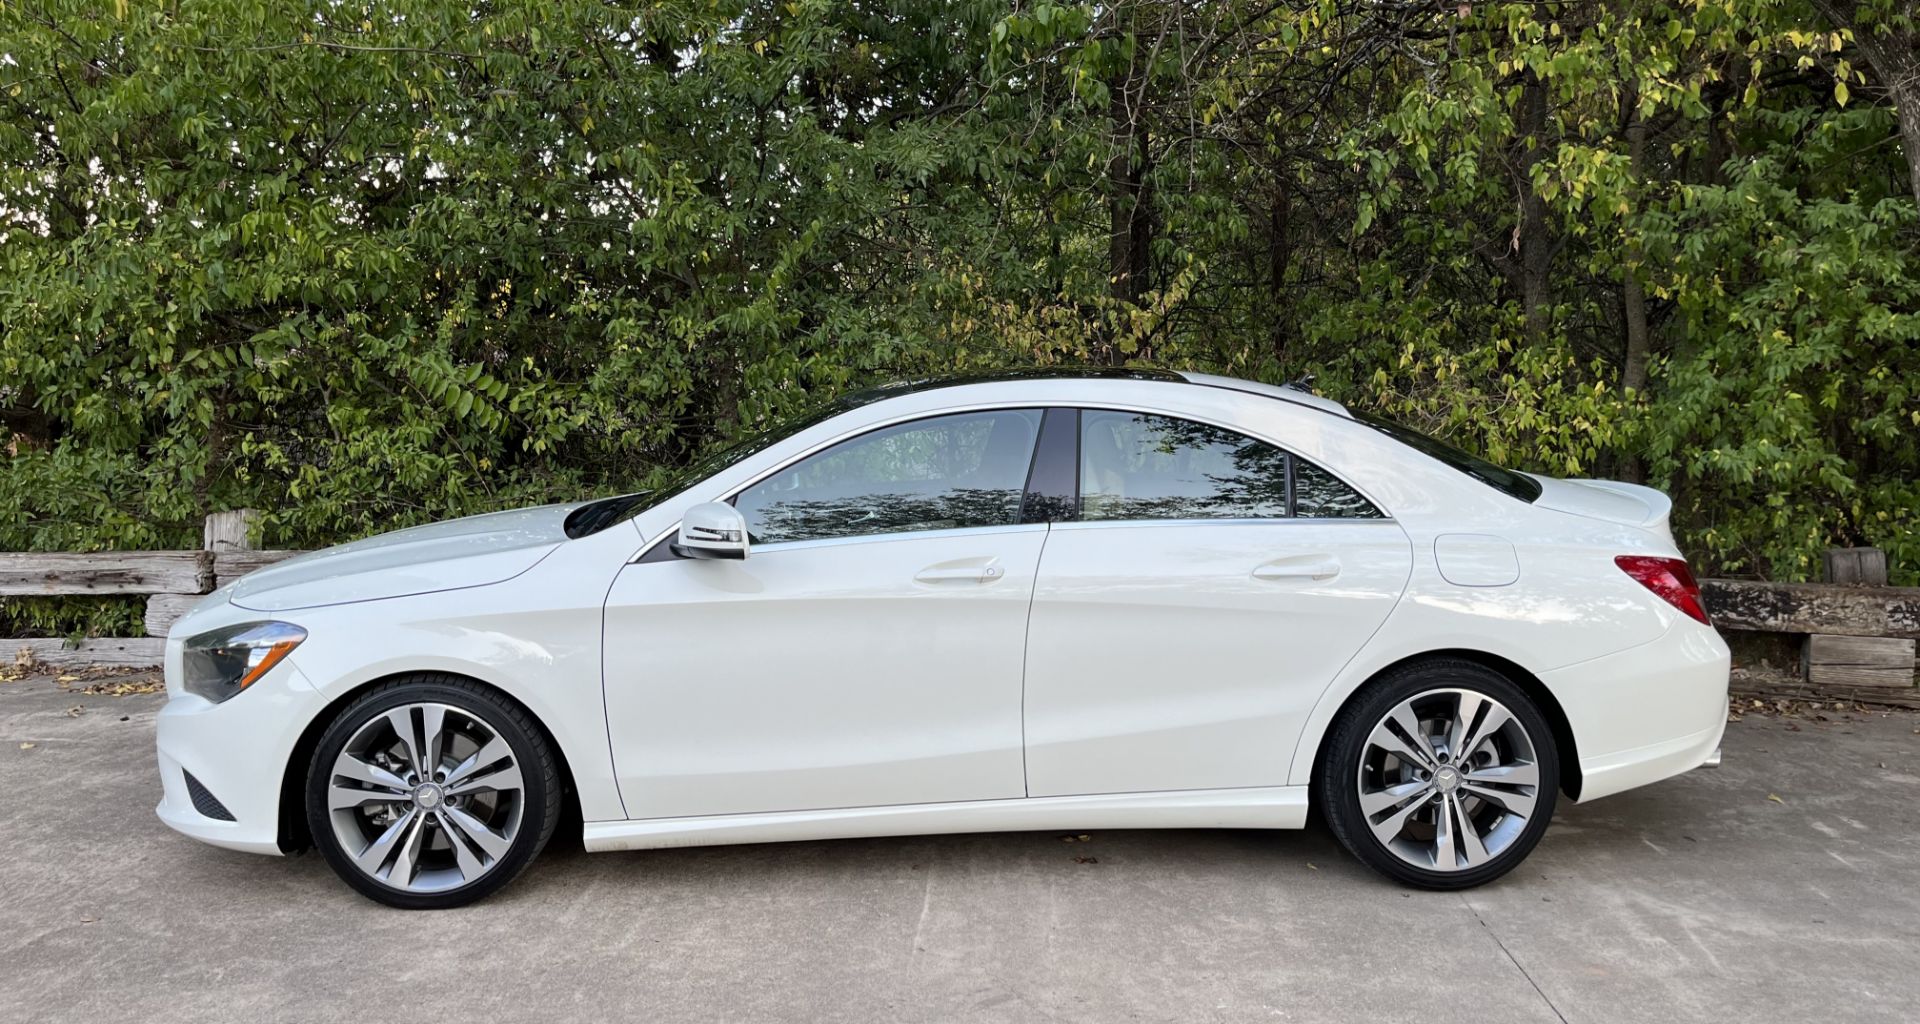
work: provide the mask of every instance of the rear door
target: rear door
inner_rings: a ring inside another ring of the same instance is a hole
[[[1087,409],[1078,413],[1078,513],[1053,524],[1040,565],[1028,632],[1025,697],[1028,793],[1043,796],[1286,785],[1294,745],[1316,700],[1335,675],[1382,623],[1405,587],[1411,568],[1410,540],[1384,512],[1333,474],[1270,444],[1216,425],[1134,412]]]

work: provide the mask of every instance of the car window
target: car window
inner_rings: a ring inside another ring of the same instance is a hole
[[[1270,519],[1293,515],[1333,518],[1382,518],[1380,511],[1331,474],[1272,445],[1223,428],[1164,416],[1087,409],[1081,416],[1081,520],[1224,519]],[[1289,474],[1295,474],[1290,493]]]
[[[1385,518],[1379,509],[1360,495],[1352,488],[1318,466],[1296,456],[1291,460],[1294,477],[1294,514],[1300,517],[1323,518]]]
[[[1282,450],[1222,428],[1161,416],[1087,409],[1082,415],[1081,472],[1081,519],[1087,520],[1242,518],[1279,518],[1287,516],[1287,454]]]
[[[1001,410],[943,416],[883,428],[848,440],[809,457],[742,492],[735,501],[756,544],[1018,523],[1021,501],[1041,417],[1041,410]]]

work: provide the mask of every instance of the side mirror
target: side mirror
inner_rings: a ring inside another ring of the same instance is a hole
[[[693,506],[684,513],[672,551],[682,557],[701,559],[744,559],[748,556],[749,542],[745,518],[732,506],[722,502],[710,502]]]

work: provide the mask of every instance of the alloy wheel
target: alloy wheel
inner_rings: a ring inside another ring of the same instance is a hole
[[[328,813],[334,836],[352,864],[365,876],[391,888],[418,893],[440,892],[469,885],[492,871],[508,853],[522,825],[526,804],[523,775],[509,744],[497,728],[473,712],[447,704],[422,702],[402,705],[377,714],[355,730],[332,763],[326,787]]]
[[[1423,691],[1397,704],[1376,723],[1367,737],[1358,765],[1358,802],[1369,828],[1382,846],[1406,864],[1428,871],[1453,872],[1481,868],[1513,846],[1537,811],[1541,783],[1535,744],[1520,720],[1502,703],[1473,690],[1448,688]]]

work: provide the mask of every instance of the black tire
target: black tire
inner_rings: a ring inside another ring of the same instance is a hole
[[[383,683],[352,702],[335,717],[321,737],[306,775],[306,815],[313,842],[337,874],[357,891],[375,901],[400,909],[445,909],[473,903],[502,888],[520,874],[545,847],[557,825],[562,801],[560,774],[551,746],[539,726],[526,711],[483,684],[457,676],[438,673],[416,673]],[[517,829],[508,846],[474,881],[429,893],[393,886],[359,869],[336,833],[329,798],[332,768],[347,743],[364,725],[396,708],[425,703],[446,705],[484,721],[509,746],[522,779]]]
[[[1550,724],[1535,702],[1519,687],[1497,671],[1472,661],[1448,658],[1417,662],[1387,672],[1356,695],[1335,719],[1314,779],[1314,793],[1332,833],[1351,854],[1375,871],[1404,885],[1428,890],[1456,890],[1474,887],[1499,878],[1518,865],[1539,842],[1552,816],[1558,793],[1558,750]],[[1533,812],[1510,842],[1482,864],[1445,870],[1418,867],[1391,849],[1375,832],[1360,803],[1362,762],[1375,726],[1400,704],[1437,690],[1463,690],[1498,702],[1507,709],[1532,745],[1538,781],[1533,794]]]

